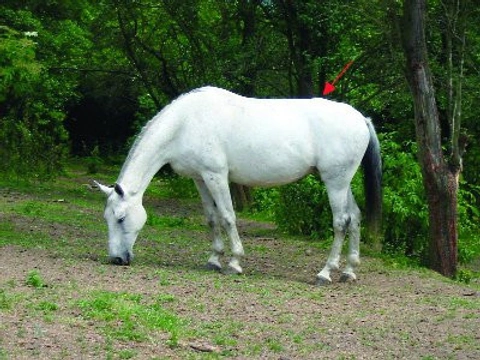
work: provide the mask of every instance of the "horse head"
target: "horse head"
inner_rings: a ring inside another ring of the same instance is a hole
[[[106,194],[107,200],[104,213],[104,217],[108,226],[108,238],[109,256],[112,263],[118,265],[129,265],[133,258],[133,247],[139,233],[146,221],[147,217],[146,212],[142,204],[141,197],[130,194],[121,185],[117,184],[113,187],[109,187],[101,184],[95,181],[99,189]]]

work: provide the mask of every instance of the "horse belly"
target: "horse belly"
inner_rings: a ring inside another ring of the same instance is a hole
[[[315,165],[311,147],[306,144],[285,144],[273,142],[267,140],[262,143],[245,147],[233,146],[234,151],[230,148],[228,159],[229,179],[233,182],[245,185],[254,186],[272,186],[290,183],[300,179],[312,171]]]

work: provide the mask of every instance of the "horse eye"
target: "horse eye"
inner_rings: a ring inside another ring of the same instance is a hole
[[[125,218],[126,217],[123,217],[119,219],[118,218],[117,223],[119,223],[120,224],[124,222]]]

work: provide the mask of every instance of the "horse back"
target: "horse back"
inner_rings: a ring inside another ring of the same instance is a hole
[[[177,116],[182,125],[176,140],[176,157],[172,166],[180,172],[191,176],[206,169],[227,172],[232,181],[249,185],[273,185],[291,182],[302,177],[316,167],[320,170],[341,163],[355,163],[357,168],[368,144],[369,134],[363,115],[348,105],[323,99],[256,99],[239,96],[222,89],[204,88],[187,95],[178,105]]]

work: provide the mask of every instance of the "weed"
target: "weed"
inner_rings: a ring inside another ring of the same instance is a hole
[[[49,313],[58,310],[59,307],[58,304],[52,302],[46,301],[41,301],[36,307],[36,309],[43,311],[45,313]]]
[[[13,298],[7,294],[5,290],[1,289],[0,290],[0,310],[8,310],[12,308],[13,300]]]
[[[471,281],[476,277],[474,273],[472,271],[465,269],[459,269],[455,277],[455,280],[462,282],[466,284],[470,284]]]
[[[237,340],[227,335],[221,334],[223,335],[217,335],[214,339],[214,343],[217,345],[222,346],[226,346],[233,347],[237,345]]]
[[[162,294],[157,297],[157,303],[163,304],[164,303],[170,303],[176,301],[176,299],[174,295],[168,294]]]
[[[40,288],[45,287],[45,284],[40,274],[37,270],[33,270],[29,272],[26,279],[26,285],[31,286],[35,288]]]
[[[266,344],[269,349],[274,352],[278,352],[276,353],[283,351],[283,347],[279,340],[271,338],[269,338],[266,340]]]
[[[474,297],[472,298],[468,298],[452,297],[450,300],[448,305],[451,310],[465,309],[476,310],[480,310],[480,300],[477,300],[479,299]]]
[[[118,354],[119,359],[131,359],[135,357],[137,353],[135,350],[130,350],[126,349],[128,350],[121,350]]]
[[[42,216],[44,212],[43,206],[37,202],[35,201],[29,201],[24,204],[22,209],[21,210],[22,213],[29,216]]]

